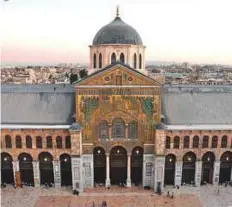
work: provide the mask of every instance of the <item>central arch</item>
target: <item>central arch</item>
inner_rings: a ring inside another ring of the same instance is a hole
[[[106,159],[105,150],[101,147],[95,147],[93,151],[94,161],[94,183],[105,183],[106,177]]]
[[[143,164],[143,150],[142,148],[137,146],[138,147],[133,148],[132,152],[131,161],[131,182],[134,183],[136,184],[134,185],[138,185],[142,183]]]
[[[40,177],[40,183],[43,184],[48,184],[53,183],[54,185],[54,180],[53,163],[53,156],[48,152],[41,152],[39,155],[39,161]]]
[[[165,158],[165,172],[164,183],[167,185],[174,185],[175,173],[175,167],[176,159],[175,155],[171,154],[168,154]]]
[[[34,179],[33,166],[32,161],[33,163],[33,159],[31,155],[27,153],[21,153],[18,157],[19,162],[19,166],[21,179],[22,184],[28,185],[30,186],[34,186]]]
[[[203,182],[212,183],[213,179],[213,172],[214,166],[215,156],[213,152],[207,152],[203,155],[202,160],[202,180]]]
[[[187,152],[183,157],[183,162],[182,179],[182,183],[191,184],[193,184],[195,181],[195,169],[196,157],[195,153],[191,152]]]
[[[13,160],[10,154],[4,152],[2,153],[1,154],[1,182],[4,183],[8,184],[12,184],[14,183],[13,166],[12,162]]]
[[[231,177],[232,161],[232,152],[228,151],[224,152],[221,156],[220,160],[221,162],[220,166],[219,183],[223,183],[229,181],[230,181]]]
[[[61,178],[61,186],[71,186],[72,184],[72,173],[71,160],[71,156],[68,154],[62,154],[60,157],[60,162]]]
[[[113,184],[126,183],[127,175],[127,152],[125,148],[121,146],[116,146],[112,148],[110,152],[110,175],[111,183]]]

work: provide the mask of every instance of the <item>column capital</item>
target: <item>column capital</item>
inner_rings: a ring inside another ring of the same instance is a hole
[[[105,155],[109,157],[110,155],[110,153],[105,153]]]
[[[133,154],[131,152],[127,152],[127,156],[131,156]]]

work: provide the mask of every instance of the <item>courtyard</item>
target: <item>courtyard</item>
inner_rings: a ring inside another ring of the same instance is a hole
[[[232,206],[232,187],[228,186],[229,187],[220,186],[218,195],[218,186],[206,185],[201,187],[182,187],[179,189],[174,189],[171,187],[166,187],[162,196],[153,193],[151,190],[144,190],[137,187],[127,188],[120,188],[116,186],[111,187],[109,190],[103,187],[99,187],[94,189],[87,189],[79,196],[73,196],[71,188],[52,188],[48,189],[37,187],[33,188],[27,187],[15,189],[9,186],[5,188],[1,189],[1,207],[25,207],[23,206],[31,207],[92,207],[94,202],[94,207],[100,207],[103,200],[106,201],[108,207],[160,207],[186,207],[184,206],[193,207],[214,207],[221,207]],[[173,199],[166,196],[168,191],[175,194]]]

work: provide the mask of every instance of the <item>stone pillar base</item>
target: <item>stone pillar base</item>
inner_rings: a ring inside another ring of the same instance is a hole
[[[106,179],[105,183],[105,187],[110,187],[111,183],[110,184],[110,179]]]
[[[126,182],[127,187],[131,187],[131,179],[127,179],[127,184]]]

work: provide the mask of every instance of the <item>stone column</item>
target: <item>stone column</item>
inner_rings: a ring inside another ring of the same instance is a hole
[[[126,124],[125,127],[125,139],[128,139],[128,124]]]
[[[54,160],[53,163],[54,180],[54,182],[56,187],[61,187],[61,180],[60,165],[60,161],[58,160]]]
[[[16,186],[16,172],[19,172],[19,161],[17,160],[12,162],[13,166],[13,170],[14,182]]]
[[[83,187],[82,170],[82,161],[79,155],[72,155],[71,159],[72,167],[72,178],[73,190],[76,190],[80,192],[80,193],[83,192]]]
[[[93,164],[94,166],[93,161],[93,154],[83,154],[81,158],[82,159],[82,163],[83,177],[82,176],[83,182],[83,188],[87,188],[94,187],[94,175]]]
[[[131,187],[131,153],[127,153],[127,187]]]
[[[163,156],[159,156],[155,157],[154,176],[154,191],[157,192],[157,188],[159,184],[161,188],[161,191],[163,191],[164,185],[164,178],[165,162],[165,157]]]
[[[108,124],[109,135],[109,139],[112,139],[112,124]]]
[[[153,173],[154,171],[153,167],[154,159],[154,155],[152,154],[144,154],[143,157],[143,187],[148,186],[153,187],[154,181]]]
[[[220,161],[218,160],[217,159],[214,163],[213,179],[213,183],[214,185],[218,185],[219,181],[220,167]]]
[[[39,161],[35,160],[33,162],[33,167],[34,179],[34,183],[37,188],[40,184],[40,174],[39,165]]]
[[[196,186],[200,186],[201,180],[202,166],[202,161],[196,161],[195,166],[195,184]]]
[[[110,164],[109,157],[109,153],[106,153],[106,182],[105,183],[106,187],[109,187],[110,185]]]
[[[181,185],[182,175],[182,170],[183,162],[181,161],[176,161],[175,166],[175,186],[179,185],[180,186]]]

